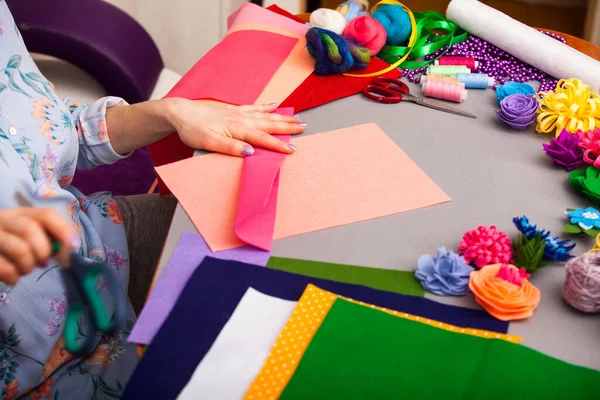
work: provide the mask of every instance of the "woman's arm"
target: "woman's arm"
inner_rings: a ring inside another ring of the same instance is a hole
[[[178,98],[168,98],[124,106],[113,107],[106,110],[107,131],[113,149],[120,154],[124,154],[157,141],[176,131],[184,143],[189,146],[239,156],[246,156],[254,154],[252,145],[290,154],[296,148],[271,136],[271,134],[294,134],[304,132],[306,125],[298,120],[298,116],[284,116],[272,113],[277,108],[276,104],[267,105],[235,106],[209,101],[194,101]]]

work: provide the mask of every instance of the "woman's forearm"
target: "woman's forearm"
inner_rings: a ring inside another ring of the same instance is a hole
[[[170,118],[176,99],[162,99],[148,101],[127,106],[113,107],[106,110],[106,118],[107,130],[113,149],[120,154],[125,154],[157,141],[163,138],[174,131]]]

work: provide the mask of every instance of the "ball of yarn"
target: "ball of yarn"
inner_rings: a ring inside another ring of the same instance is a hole
[[[311,26],[325,29],[341,35],[345,28],[347,23],[345,17],[337,11],[329,9],[324,8],[320,8],[311,13],[309,21]]]
[[[355,18],[364,15],[370,15],[368,12],[369,6],[369,2],[366,0],[349,0],[339,5],[336,10],[345,17],[346,21],[349,22]]]
[[[399,46],[408,41],[412,30],[410,17],[402,6],[394,4],[383,4],[373,12],[373,18],[379,21],[384,28],[387,34],[387,39],[386,43],[389,45]]]
[[[320,28],[311,28],[306,32],[307,47],[308,51],[315,60],[315,73],[323,76],[327,75],[344,73],[351,68],[361,69],[366,67],[370,60],[370,54],[369,50],[328,30]]]
[[[563,289],[563,297],[571,306],[581,311],[591,313],[600,312],[600,253],[596,252],[589,252],[568,261],[565,266],[566,272],[566,280]]]
[[[481,226],[476,229],[465,233],[458,247],[459,254],[463,255],[466,261],[480,268],[484,267],[491,264],[506,263],[510,262],[512,255],[512,245],[510,237],[505,233],[499,230],[494,226],[485,227]]]
[[[385,30],[379,21],[370,16],[361,16],[356,18],[355,18],[348,23],[344,31],[343,36],[354,41],[355,43],[368,49],[371,55],[377,54],[385,44],[387,35]]]

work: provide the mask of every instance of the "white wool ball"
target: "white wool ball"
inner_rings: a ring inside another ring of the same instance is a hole
[[[339,12],[335,10],[324,8],[320,8],[311,13],[309,22],[312,26],[321,28],[329,30],[341,35],[344,30],[346,26],[347,22],[344,16]]]

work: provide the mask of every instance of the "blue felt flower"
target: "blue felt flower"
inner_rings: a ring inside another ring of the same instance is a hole
[[[575,256],[568,253],[577,245],[569,240],[561,240],[557,237],[547,237],[546,240],[546,246],[544,250],[544,256],[549,259],[555,261],[567,261]]]
[[[498,105],[506,97],[510,95],[519,93],[525,95],[535,95],[536,93],[535,89],[531,85],[524,83],[519,83],[511,81],[501,86],[496,87],[496,92],[498,100]]]
[[[578,224],[581,228],[585,230],[589,230],[595,228],[600,229],[600,212],[592,207],[588,207],[588,208],[584,210],[580,208],[570,211],[566,211],[565,214],[569,217],[572,224]]]
[[[531,239],[539,233],[542,239],[547,239],[551,233],[544,230],[539,230],[536,225],[531,223],[525,215],[521,217],[517,217],[513,218],[513,222],[516,227],[527,239]]]
[[[424,289],[432,293],[439,295],[463,295],[469,292],[468,286],[469,276],[474,269],[467,263],[463,257],[453,252],[442,247],[437,249],[437,258],[430,255],[423,255],[419,257],[415,273],[416,278],[420,281]]]

